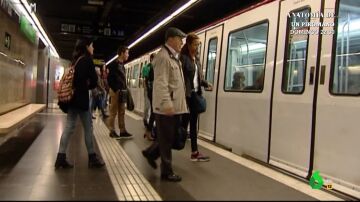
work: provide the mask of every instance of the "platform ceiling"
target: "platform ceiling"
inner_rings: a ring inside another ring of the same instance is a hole
[[[91,36],[97,38],[94,44],[95,50],[94,57],[98,59],[102,59],[106,61],[115,55],[117,47],[121,44],[128,45],[180,6],[187,2],[187,0],[29,0],[29,3],[36,3],[36,13],[61,57],[70,60],[76,39],[82,36]],[[165,26],[175,26],[181,29],[185,32],[189,32],[197,29],[246,7],[261,1],[262,0],[201,0],[182,14]],[[162,28],[138,45],[134,46],[130,51],[130,59],[134,58],[159,46],[164,40],[164,32],[166,28]]]

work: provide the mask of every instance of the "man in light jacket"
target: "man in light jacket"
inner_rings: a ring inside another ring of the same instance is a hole
[[[181,115],[188,112],[185,94],[185,87],[179,54],[183,44],[182,40],[186,35],[179,29],[171,27],[167,29],[165,36],[165,44],[155,57],[153,62],[154,66],[153,100],[153,108],[155,115],[157,134],[157,140],[149,147],[143,151],[143,154],[153,168],[158,168],[155,161],[160,155],[161,159],[161,178],[164,180],[176,182],[181,181],[181,177],[173,172],[172,167],[172,157],[171,150],[177,130],[181,125],[180,123]]]

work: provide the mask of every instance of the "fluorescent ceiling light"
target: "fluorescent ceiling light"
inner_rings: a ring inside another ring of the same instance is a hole
[[[107,62],[106,63],[105,65],[107,65],[111,63],[113,61],[118,58],[118,55],[115,56]]]
[[[148,36],[152,33],[159,29],[160,27],[164,25],[170,21],[178,15],[183,11],[191,6],[199,0],[191,0],[179,8],[174,12],[170,15],[164,19],[143,35],[137,39],[132,43],[129,45],[129,49],[130,48],[134,46]]]
[[[197,2],[199,0],[191,0],[179,8],[174,12],[160,22],[144,34],[133,42],[128,46],[130,48],[134,46],[147,37],[151,34],[156,31],[161,27],[169,22],[182,12]],[[106,66],[118,57],[117,55],[107,62],[106,61]]]
[[[22,14],[26,16],[26,17],[31,23],[36,25],[35,28],[36,29],[40,32],[40,38],[44,43],[45,45],[49,45],[50,47],[50,51],[55,57],[59,58],[59,57],[58,53],[50,40],[47,35],[41,24],[36,16],[32,11],[31,13],[31,8],[27,1],[25,0],[20,0],[23,6],[26,10],[28,12],[25,12],[21,9],[20,10],[24,12],[22,13]],[[30,17],[29,15],[30,13]]]

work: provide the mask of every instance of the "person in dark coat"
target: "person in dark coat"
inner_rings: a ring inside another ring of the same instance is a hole
[[[95,71],[95,67],[92,60],[93,51],[94,51],[92,40],[85,38],[77,40],[73,54],[72,64],[75,65],[75,70],[73,82],[74,94],[72,99],[69,104],[67,112],[67,119],[65,127],[60,140],[59,150],[55,164],[55,168],[71,168],[74,166],[68,162],[66,158],[66,152],[70,138],[75,129],[78,115],[79,116],[83,126],[86,145],[89,157],[88,167],[101,167],[106,164],[100,160],[99,160],[94,150],[93,139],[93,131],[91,114],[89,108],[89,90],[95,88],[97,84],[97,75]]]
[[[132,138],[131,134],[127,132],[125,124],[125,107],[127,94],[127,88],[125,67],[124,65],[127,60],[129,56],[129,49],[123,45],[118,48],[118,59],[109,64],[109,72],[108,77],[109,93],[111,101],[109,108],[109,116],[107,124],[109,128],[110,132],[109,136],[117,139],[121,138],[128,139]],[[115,120],[116,114],[118,117],[118,126],[120,131],[120,135],[115,132]]]
[[[199,59],[195,56],[197,55],[198,47],[200,44],[200,40],[198,36],[193,33],[188,33],[186,40],[186,44],[182,48],[180,58],[182,65],[186,91],[186,98],[187,104],[189,108],[190,114],[184,114],[183,119],[183,128],[187,129],[190,121],[190,134],[192,153],[190,157],[191,161],[209,161],[209,157],[202,154],[198,151],[197,138],[197,128],[198,118],[199,114],[195,111],[192,102],[192,96],[195,96],[195,94],[201,95],[202,91],[201,86],[203,86],[210,90],[212,89],[212,85],[205,80],[204,80],[201,72],[202,68]]]

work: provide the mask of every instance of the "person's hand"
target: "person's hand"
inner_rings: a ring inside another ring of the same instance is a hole
[[[173,116],[175,113],[175,111],[173,107],[169,107],[171,108],[167,108],[163,110],[164,114],[167,116]]]
[[[208,84],[208,87],[204,89],[211,91],[212,91],[213,88],[211,84]]]

